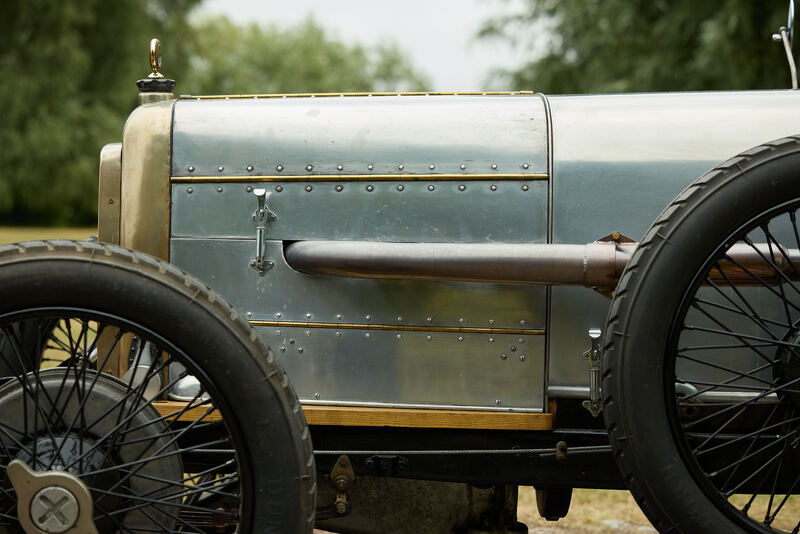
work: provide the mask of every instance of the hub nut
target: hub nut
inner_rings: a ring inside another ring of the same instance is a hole
[[[31,518],[36,527],[47,533],[58,534],[65,532],[73,527],[77,521],[79,514],[79,508],[78,503],[74,496],[67,490],[58,486],[50,486],[40,490],[33,498],[30,507]]]

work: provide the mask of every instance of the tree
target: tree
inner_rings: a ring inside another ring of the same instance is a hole
[[[534,45],[532,59],[519,68],[498,74],[513,87],[555,93],[581,93],[784,88],[789,86],[788,69],[782,45],[771,41],[771,34],[786,23],[787,6],[785,2],[754,2],[746,0],[526,0],[521,11],[496,17],[485,24],[480,34],[484,38],[504,38],[518,46]]]
[[[111,2],[96,0],[19,0],[1,3],[0,18],[5,43],[0,58],[0,131],[0,221],[13,224],[36,222],[42,224],[89,223],[96,219],[98,152],[103,144],[120,139],[123,117],[136,103],[135,80],[148,73],[146,45],[153,34],[168,37],[184,32],[186,15],[198,0],[118,0]],[[171,53],[178,58],[184,53],[179,45]]]
[[[370,51],[331,40],[313,21],[285,31],[251,25],[242,27],[220,17],[191,26],[188,16],[201,0],[58,0],[12,0],[0,3],[0,26],[5,44],[0,50],[0,170],[0,224],[92,224],[96,219],[98,154],[104,144],[120,140],[125,118],[136,105],[136,80],[149,74],[147,55],[149,40],[155,36],[161,38],[165,74],[177,80],[176,93],[212,93],[371,90],[400,86],[419,89],[426,82],[415,73],[394,45]]]
[[[395,44],[381,45],[373,49],[343,43],[328,37],[323,28],[312,19],[292,28],[281,30],[273,26],[264,27],[254,24],[239,26],[222,16],[197,24],[196,31],[197,39],[194,45],[190,71],[185,80],[180,81],[180,91],[196,94],[294,93],[399,90],[423,90],[428,82],[415,72]]]

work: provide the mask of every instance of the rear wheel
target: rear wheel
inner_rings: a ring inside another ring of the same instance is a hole
[[[303,414],[282,368],[236,310],[200,282],[168,264],[139,253],[94,243],[55,242],[12,245],[0,249],[0,532],[62,532],[82,525],[79,509],[94,508],[91,519],[99,532],[308,532],[312,531],[315,487],[312,450]],[[189,375],[199,383],[189,396],[176,401],[168,395],[173,386]],[[59,476],[69,479],[62,487]]]
[[[800,170],[800,142],[792,137],[753,149],[721,165],[690,186],[661,215],[639,245],[619,283],[609,315],[605,341],[604,393],[606,422],[619,466],[631,491],[653,524],[663,532],[799,532],[800,524],[800,426]]]

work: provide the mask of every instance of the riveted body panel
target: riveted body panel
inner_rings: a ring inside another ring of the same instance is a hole
[[[539,95],[458,96],[393,96],[350,98],[273,98],[197,101],[189,99],[177,102],[174,123],[172,175],[177,177],[198,176],[300,175],[471,174],[546,173],[546,119]]]
[[[536,95],[460,96],[337,98],[245,99],[177,102],[174,117],[172,183],[171,260],[191,270],[231,299],[256,325],[270,323],[263,331],[281,330],[287,369],[303,401],[385,406],[544,410],[546,288],[517,285],[399,280],[360,280],[296,272],[284,261],[283,244],[306,239],[400,242],[485,243],[546,243],[548,226],[547,121],[542,98]],[[249,266],[256,253],[256,191],[266,191],[265,205],[272,217],[265,223],[265,259],[271,267],[262,276]],[[308,324],[308,337],[289,345],[284,334],[298,336],[297,324]],[[521,374],[529,378],[512,385]]]

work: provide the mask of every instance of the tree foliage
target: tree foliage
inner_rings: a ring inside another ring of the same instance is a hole
[[[201,0],[58,0],[10,0],[0,3],[0,26],[5,44],[0,49],[0,197],[0,224],[92,224],[96,219],[98,154],[104,144],[120,140],[124,120],[136,104],[136,80],[148,74],[147,47],[152,36],[161,38],[165,74],[177,80],[176,93],[267,92],[358,90],[367,91],[399,86],[418,88],[425,83],[402,57],[399,50],[390,46],[372,51],[332,40],[313,21],[284,31],[252,25],[241,27],[223,18],[192,24],[189,15]]]
[[[771,41],[771,34],[786,23],[787,3],[783,1],[759,2],[739,0],[700,1],[696,0],[524,0],[521,11],[505,13],[489,21],[481,31],[482,37],[507,39],[517,46],[530,46],[533,53],[531,59],[519,68],[498,74],[513,87],[553,93],[582,93],[782,88],[789,87],[788,67],[782,45]]]
[[[327,36],[323,28],[311,18],[296,27],[282,30],[272,26],[262,27],[254,24],[239,26],[222,16],[200,22],[196,27],[197,40],[191,64],[190,72],[185,81],[181,81],[180,91],[195,94],[293,93],[398,90],[423,90],[428,81],[416,74],[395,44],[383,45],[368,50],[361,46],[342,43]]]

